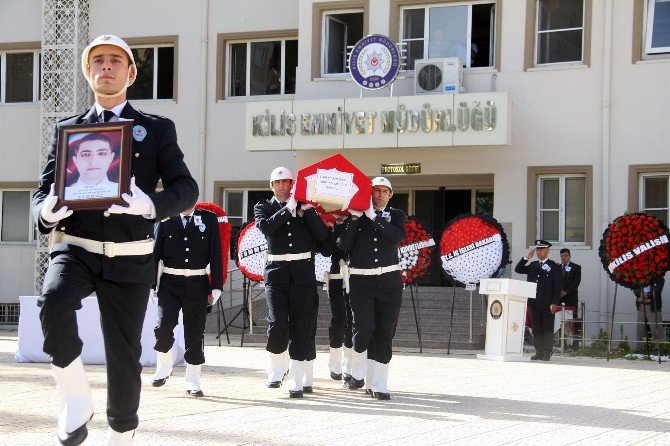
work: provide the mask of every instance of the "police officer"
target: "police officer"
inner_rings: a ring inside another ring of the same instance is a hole
[[[363,212],[351,209],[343,231],[337,242],[338,246],[349,253],[348,279],[353,321],[352,377],[345,385],[350,389],[362,388],[366,383],[368,393],[380,400],[390,400],[387,384],[389,365],[392,355],[392,340],[394,336],[400,310],[403,287],[400,272],[397,246],[405,236],[404,213],[400,210],[389,207],[388,203],[393,193],[390,181],[384,177],[377,177],[372,180],[373,189],[370,208]]]
[[[298,203],[293,194],[293,175],[286,167],[278,167],[271,172],[270,187],[274,193],[273,198],[257,203],[254,209],[256,225],[266,237],[268,244],[268,254],[264,274],[266,299],[268,308],[268,339],[266,348],[270,353],[270,365],[267,387],[276,388],[280,386],[287,369],[289,393],[291,398],[303,397],[303,392],[312,393],[313,361],[316,357],[314,333],[314,316],[318,306],[314,261],[315,242],[324,241],[328,236],[328,230],[312,205]],[[285,353],[288,347],[290,367]]]
[[[159,260],[163,262],[162,274],[158,280],[158,293],[159,319],[155,329],[156,341],[154,348],[157,352],[157,365],[152,385],[156,387],[162,386],[171,374],[173,361],[171,351],[174,341],[173,331],[178,322],[179,310],[183,311],[185,346],[184,358],[187,364],[185,380],[187,394],[196,397],[204,397],[200,384],[201,365],[205,362],[202,342],[206,319],[208,300],[210,289],[214,304],[220,298],[223,281],[223,266],[218,219],[215,214],[203,209],[190,209],[160,223],[157,228],[154,252],[154,258],[158,270]],[[211,272],[211,285],[207,275],[208,265]]]
[[[60,413],[58,425],[58,440],[65,445],[80,445],[87,436],[86,424],[93,414],[91,394],[81,358],[82,342],[78,335],[76,311],[82,307],[81,300],[93,292],[97,294],[107,363],[107,391],[108,445],[131,445],[137,425],[141,385],[141,333],[154,272],[152,257],[154,222],[192,206],[198,197],[198,188],[183,160],[183,154],[178,145],[174,123],[169,119],[136,111],[126,100],[126,90],[135,80],[137,71],[131,50],[123,40],[106,34],[95,39],[83,50],[82,71],[95,95],[95,105],[86,113],[58,122],[55,127],[49,156],[33,198],[34,217],[41,234],[53,233],[50,260],[39,301],[45,352],[52,357],[52,366],[60,396]],[[133,131],[130,194],[121,194],[127,205],[113,205],[107,210],[72,210],[65,207],[55,208],[58,198],[54,192],[58,129],[64,125],[115,122],[121,118],[133,121]],[[162,180],[163,190],[156,193],[158,180]]]
[[[341,268],[346,262],[346,253],[338,248],[336,242],[342,232],[344,219],[341,215],[335,215],[336,221],[331,225],[328,240],[322,245],[321,254],[327,257],[331,257],[331,267],[325,278],[331,310],[331,324],[329,328],[329,363],[330,377],[334,380],[343,380],[347,383],[351,377],[352,327],[352,315],[348,292],[344,289]]]
[[[561,292],[561,267],[552,260],[548,259],[549,249],[552,244],[544,240],[536,240],[534,249],[530,250],[516,265],[515,272],[522,274],[527,274],[527,281],[537,283],[536,298],[528,300],[532,311],[533,327],[535,335],[535,342],[536,354],[530,359],[549,361],[553,348],[554,314],[560,304]],[[536,253],[538,260],[529,262]]]

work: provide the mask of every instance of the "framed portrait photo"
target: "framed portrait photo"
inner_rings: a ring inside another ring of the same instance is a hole
[[[129,193],[132,121],[120,121],[118,122],[61,126],[58,133],[55,180],[55,192],[59,199],[56,208],[64,206],[74,210],[93,210],[106,209],[113,204],[127,205],[120,194]]]

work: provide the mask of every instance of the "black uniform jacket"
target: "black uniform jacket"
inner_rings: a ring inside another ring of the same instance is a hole
[[[322,242],[328,238],[328,229],[314,208],[304,211],[302,216],[293,217],[287,207],[282,207],[274,197],[257,203],[254,208],[255,220],[259,229],[266,237],[268,245],[268,254],[276,255],[312,252],[312,258],[303,260],[290,261],[268,262],[265,267],[264,274],[265,283],[288,284],[292,279],[295,284],[316,283],[313,255],[316,248],[316,242]]]
[[[347,254],[337,246],[337,239],[341,234],[344,228],[344,224],[339,224],[334,226],[329,230],[329,234],[327,239],[319,245],[319,253],[325,257],[331,257],[331,262],[330,273],[335,274],[340,274],[340,267],[339,263],[341,259],[347,260]]]
[[[570,261],[565,268],[565,272],[562,272],[562,265],[559,264],[562,274],[562,290],[566,292],[566,295],[561,300],[568,306],[572,306],[576,308],[578,304],[578,290],[581,280],[581,266]]]
[[[223,283],[223,268],[221,244],[218,219],[216,215],[206,210],[196,209],[185,227],[179,214],[160,223],[157,228],[154,249],[154,259],[157,267],[160,259],[165,267],[180,269],[204,269],[209,263],[211,274],[211,289],[222,289]],[[175,280],[184,283],[184,281],[207,281],[207,275],[186,277],[164,274],[161,279],[160,286],[164,286]],[[196,224],[196,220],[200,220],[200,224]]]
[[[531,262],[526,264],[527,260],[522,258],[515,267],[515,272],[522,274],[527,274],[527,282],[537,282],[536,299],[529,299],[529,307],[549,311],[550,304],[560,305],[561,277],[561,270],[560,265],[548,258],[543,265],[537,260]]]
[[[345,221],[343,231],[337,242],[338,247],[349,253],[349,268],[363,268],[368,269],[399,264],[398,249],[398,244],[405,238],[404,213],[400,210],[388,207],[372,221],[365,215],[355,220],[350,217]],[[377,287],[386,288],[402,287],[400,271],[393,271],[381,275],[373,276],[351,275],[349,282],[353,285],[361,281],[369,283],[374,280]]]
[[[59,222],[56,227],[48,228],[42,225],[39,216],[44,199],[48,194],[55,177],[58,127],[64,125],[98,123],[95,107],[84,114],[63,120],[55,124],[47,163],[40,177],[38,188],[33,196],[33,214],[40,233],[47,234],[54,229],[75,236],[99,241],[122,242],[145,240],[153,236],[155,222],[193,206],[198,198],[198,187],[183,160],[183,154],[178,145],[174,123],[169,119],[136,111],[128,102],[119,117],[134,120],[134,125],[140,125],[146,129],[146,137],[141,141],[132,140],[131,176],[135,176],[137,186],[151,198],[156,210],[156,220],[150,220],[140,216],[124,214],[112,214],[106,217],[103,210],[76,211],[69,217]],[[151,283],[154,277],[155,264],[151,254],[146,255],[106,257],[88,252],[80,247],[60,243],[52,246],[52,255],[61,252],[70,252],[81,260],[96,274],[101,274],[104,279],[135,283]],[[162,182],[163,191],[155,192],[159,178]]]

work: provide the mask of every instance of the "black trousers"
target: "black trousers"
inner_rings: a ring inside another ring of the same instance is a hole
[[[178,316],[181,308],[183,314],[185,349],[184,359],[189,364],[196,365],[203,364],[205,360],[203,348],[203,335],[205,327],[209,289],[209,282],[206,276],[188,277],[174,276],[163,274],[161,280],[158,295],[158,318],[157,325],[154,330],[156,338],[155,350],[163,353],[168,352],[174,343],[174,329],[178,323]]]
[[[267,283],[265,287],[265,293],[268,310],[268,339],[266,349],[270,352],[276,354],[283,353],[288,347],[290,359],[303,361],[315,359],[316,355],[315,344],[316,318],[318,310],[318,296],[315,283],[298,285],[292,283],[286,284]]]
[[[357,284],[351,283],[350,300],[353,318],[353,349],[360,353],[368,349],[368,358],[384,364],[389,363],[392,357],[392,342],[394,338],[402,300],[402,288],[380,288],[375,285],[377,279],[372,279],[369,286],[363,284],[364,280],[356,280]]]
[[[532,308],[533,328],[535,339],[535,347],[538,355],[547,356],[551,356],[553,349],[554,320],[555,316],[547,308],[547,310]]]
[[[44,339],[44,352],[51,356],[53,365],[64,368],[81,354],[83,344],[78,334],[76,311],[82,308],[81,300],[95,291],[97,295],[107,364],[107,414],[109,427],[121,433],[138,427],[138,411],[141,387],[141,335],[148,299],[150,284],[125,283],[106,280],[95,274],[79,259],[70,253],[55,254],[47,270],[39,303],[41,307],[40,317]]]
[[[331,348],[341,348],[343,345],[348,348],[352,348],[352,322],[353,318],[348,294],[344,291],[342,279],[332,279],[328,285],[328,293],[330,301],[331,313],[331,324],[329,328],[329,343]]]

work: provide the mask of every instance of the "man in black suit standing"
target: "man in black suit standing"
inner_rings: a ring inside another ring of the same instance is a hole
[[[159,312],[159,319],[155,329],[156,343],[154,348],[157,352],[157,365],[152,384],[156,388],[164,385],[172,372],[173,359],[171,351],[174,341],[173,331],[178,322],[179,310],[183,311],[185,347],[184,359],[187,364],[185,378],[187,394],[196,397],[204,396],[200,384],[201,366],[205,361],[202,339],[205,327],[208,299],[211,290],[214,305],[220,297],[223,284],[223,267],[218,217],[211,212],[204,209],[190,209],[159,223],[156,233],[154,251],[154,258],[158,273],[159,269],[159,260],[163,262],[162,275],[157,278],[157,289]],[[211,283],[207,276],[208,265],[211,273]]]
[[[576,312],[579,303],[578,298],[578,290],[581,280],[581,266],[571,261],[571,251],[567,248],[560,249],[562,285],[561,292],[561,302],[568,306],[574,307]],[[573,316],[577,317],[577,313]]]
[[[384,177],[377,177],[372,180],[373,189],[370,208],[364,212],[349,209],[351,216],[346,220],[344,229],[337,242],[338,246],[349,254],[349,286],[350,300],[353,316],[353,336],[352,369],[351,378],[344,384],[351,390],[361,388],[367,384],[367,391],[375,398],[382,400],[389,400],[388,379],[389,364],[392,357],[392,342],[395,332],[401,306],[403,286],[400,271],[398,253],[398,245],[405,236],[404,215],[403,211],[387,206],[393,194],[391,183]]]
[[[553,348],[554,315],[560,302],[561,282],[561,269],[555,262],[548,258],[551,243],[543,240],[536,240],[534,249],[530,250],[527,255],[518,262],[515,268],[515,272],[521,274],[527,274],[527,281],[537,283],[535,299],[530,299],[529,304],[532,314],[536,353],[531,359],[549,361]],[[539,260],[530,261],[536,253]]]
[[[82,52],[82,70],[95,96],[95,105],[86,113],[58,122],[54,128],[50,153],[33,198],[34,218],[42,235],[52,233],[51,255],[39,302],[45,352],[52,357],[52,366],[60,396],[58,440],[65,445],[79,445],[87,438],[86,424],[93,414],[91,394],[81,357],[82,342],[78,335],[76,310],[82,308],[81,300],[93,292],[97,294],[107,363],[107,391],[108,445],[131,445],[138,422],[137,414],[141,388],[141,333],[151,285],[154,277],[153,246],[154,222],[193,206],[198,196],[198,187],[183,160],[183,154],[178,145],[174,123],[169,119],[136,111],[126,100],[126,90],[135,80],[137,71],[131,50],[123,40],[115,36],[105,35],[95,39]],[[72,211],[64,207],[55,210],[54,183],[58,128],[63,125],[114,122],[120,119],[133,119],[133,131],[130,194],[122,194],[127,206],[113,205],[107,210]],[[165,189],[156,193],[159,179]]]
[[[254,208],[255,220],[259,229],[266,237],[268,245],[267,261],[264,272],[265,292],[268,309],[268,339],[266,348],[270,354],[270,364],[267,387],[276,388],[280,386],[287,369],[290,398],[297,398],[312,392],[313,361],[316,356],[314,331],[315,327],[315,313],[318,307],[314,261],[316,243],[328,239],[328,229],[312,205],[307,203],[298,204],[293,193],[294,184],[292,174],[286,167],[278,167],[271,172],[270,187],[274,193],[273,198],[257,203]],[[291,364],[287,364],[286,351],[287,347]]]

